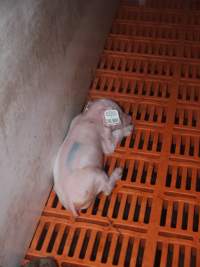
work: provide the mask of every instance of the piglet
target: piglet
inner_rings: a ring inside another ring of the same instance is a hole
[[[90,102],[89,102],[85,110],[79,115],[73,119],[66,137],[58,152],[54,167],[54,189],[57,194],[60,201],[65,208],[71,211],[74,216],[78,216],[80,210],[88,208],[94,201],[97,195],[102,191],[105,195],[109,195],[114,187],[117,180],[122,178],[122,168],[115,168],[109,178],[103,169],[103,154],[109,155],[113,153],[118,143],[121,142],[122,138],[131,134],[133,127],[131,117],[123,112],[121,108],[113,101],[106,99],[102,99]]]

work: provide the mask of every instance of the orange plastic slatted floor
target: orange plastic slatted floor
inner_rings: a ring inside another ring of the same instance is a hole
[[[122,106],[127,113],[131,114],[135,125],[135,131],[131,136],[123,140],[112,156],[105,158],[105,169],[109,174],[117,166],[123,166],[123,176],[110,197],[98,196],[93,206],[82,212],[80,217],[75,221],[71,220],[68,212],[62,206],[52,190],[27,253],[26,259],[44,256],[54,256],[62,267],[77,266],[164,267],[200,267],[200,106],[200,2],[191,0],[165,1],[149,0],[145,7],[134,6],[131,2],[125,1],[121,2],[117,15],[113,23],[111,31],[106,41],[104,51],[101,56],[94,80],[88,97],[94,99],[105,97],[115,100]]]

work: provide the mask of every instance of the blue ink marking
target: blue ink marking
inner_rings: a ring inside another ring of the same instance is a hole
[[[80,148],[81,144],[82,143],[75,142],[71,147],[71,148],[68,155],[66,163],[69,164],[72,162],[76,155],[76,154]]]

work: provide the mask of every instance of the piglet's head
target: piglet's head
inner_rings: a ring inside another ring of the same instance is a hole
[[[123,112],[119,105],[113,101],[108,99],[101,99],[95,101],[89,102],[85,110],[85,111],[88,115],[89,116],[96,120],[97,123],[102,124],[103,127],[108,127],[112,129],[113,131],[117,129],[121,129],[128,126],[132,124],[132,121],[131,116]]]
[[[131,125],[132,125],[132,120],[131,116],[123,112],[120,114],[120,115],[122,123],[122,126],[123,128],[128,126]]]

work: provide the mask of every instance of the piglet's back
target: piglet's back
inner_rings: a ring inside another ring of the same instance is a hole
[[[75,170],[87,167],[92,165],[96,167],[102,167],[102,160],[103,154],[101,146],[99,134],[97,130],[96,125],[87,121],[83,121],[78,124],[70,130],[69,134],[66,138],[59,152],[57,165],[60,172],[60,176],[64,176],[68,173],[70,173]]]

